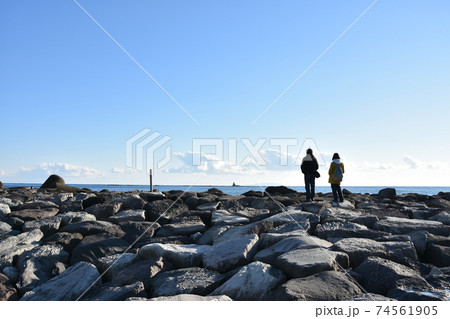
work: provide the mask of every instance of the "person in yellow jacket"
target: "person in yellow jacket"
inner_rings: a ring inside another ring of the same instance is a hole
[[[341,188],[340,185],[343,177],[344,169],[344,164],[340,161],[340,157],[338,153],[334,153],[330,166],[328,174],[329,174],[329,181],[328,181],[331,185],[333,196],[335,202],[338,202],[338,198],[340,203],[344,201]]]

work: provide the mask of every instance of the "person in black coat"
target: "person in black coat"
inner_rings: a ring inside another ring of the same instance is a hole
[[[301,170],[304,175],[306,194],[306,200],[309,201],[313,200],[315,195],[315,180],[317,173],[318,167],[318,163],[316,158],[314,157],[312,149],[308,149],[306,152],[307,155],[303,158],[301,166]]]

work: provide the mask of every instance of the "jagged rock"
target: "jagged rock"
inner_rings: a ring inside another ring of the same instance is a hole
[[[277,243],[270,247],[260,251],[255,255],[254,260],[263,262],[269,264],[274,264],[277,258],[281,255],[287,252],[294,250],[302,249],[323,248],[327,249],[333,245],[333,244],[327,241],[320,239],[316,237],[308,236],[298,236],[285,239]]]
[[[38,220],[28,221],[23,224],[22,230],[25,232],[37,229],[41,230],[44,234],[44,236],[48,236],[57,232],[59,228],[61,223],[61,219],[57,216],[52,216],[54,217],[48,217]]]
[[[249,223],[249,218],[236,215],[232,214],[225,210],[216,210],[212,212],[212,216],[211,221],[212,225],[230,225],[237,224],[242,223],[240,224],[245,224]]]
[[[0,203],[0,220],[3,220],[7,218],[7,214],[8,216],[11,212],[9,205],[2,203]]]
[[[424,258],[427,261],[438,267],[449,267],[450,265],[450,247],[446,246],[444,246],[432,243],[428,243]]]
[[[195,240],[195,243],[199,245],[212,245],[214,241],[214,239],[218,237],[224,232],[232,227],[233,226],[227,225],[229,226],[213,226],[207,229],[199,238]]]
[[[202,257],[205,251],[211,247],[207,245],[183,245],[165,244],[155,243],[153,244],[145,245],[139,250],[139,254],[141,258],[145,259],[162,257],[163,259],[168,261],[173,264],[177,268],[183,268],[196,267],[200,266],[202,261]]]
[[[316,227],[315,232],[319,238],[325,239],[331,241],[337,241],[333,239],[349,238],[351,237],[360,238],[369,238],[373,239],[387,234],[385,232],[368,229],[366,226],[354,223],[348,222],[331,222],[329,223],[321,224]]]
[[[246,218],[248,218],[251,223],[262,220],[271,216],[273,214],[267,209],[257,209],[250,207],[246,207],[241,209],[237,209],[234,213],[235,215],[240,216]]]
[[[337,301],[346,300],[355,296],[363,294],[361,290],[349,277],[340,272],[334,271],[327,271],[304,278],[291,279],[272,292],[267,300],[290,301],[304,300],[309,301]]]
[[[36,247],[43,236],[42,231],[38,230],[32,230],[32,231],[20,234],[16,236],[12,236],[0,241],[0,270],[8,266],[12,266],[14,258],[20,255],[25,252],[30,250]]]
[[[165,199],[165,195],[163,193],[159,192],[153,192],[143,191],[139,193],[139,196],[144,200],[148,202]]]
[[[206,227],[202,220],[197,216],[188,216],[190,217],[177,218],[170,223],[164,225],[158,230],[157,235],[159,236],[182,235],[190,235],[197,232],[201,232],[205,231]]]
[[[137,209],[135,210],[127,210],[121,211],[113,216],[109,217],[109,220],[116,223],[125,222],[136,221],[138,222],[145,221],[145,210],[141,209]]]
[[[336,251],[342,251],[349,255],[351,267],[355,267],[361,264],[368,256],[375,256],[395,261],[407,265],[418,262],[418,257],[415,249],[413,245],[410,241],[404,242],[378,242],[370,239],[362,238],[345,238],[335,243],[332,249]]]
[[[361,275],[361,285],[369,292],[383,295],[387,294],[389,290],[395,288],[398,281],[402,279],[406,279],[412,283],[415,282],[421,282],[425,285],[428,285],[418,272],[404,265],[378,257],[369,257],[354,270]]]
[[[314,248],[312,249],[301,249],[290,251],[279,256],[275,262],[275,266],[280,269],[291,278],[305,277],[320,272],[330,270],[338,270],[340,265],[343,268],[349,268],[349,258],[347,254],[340,252],[336,252],[321,248]]]
[[[160,272],[165,271],[172,270],[173,266],[169,263],[164,263],[162,258],[160,257],[158,258],[152,258],[144,260],[138,261],[134,263],[123,269],[119,270],[113,274],[111,282],[120,285],[127,285],[132,284],[138,281],[143,282],[146,290],[148,291],[150,288],[150,279]]]
[[[331,205],[329,202],[325,201],[319,201],[317,202],[306,202],[301,204],[301,208],[303,212],[304,211],[317,214],[322,211],[327,209],[331,207]]]
[[[17,282],[19,279],[19,271],[14,267],[5,267],[2,271],[8,278],[11,283],[17,283]]]
[[[218,296],[201,296],[190,294],[178,294],[180,295],[170,296],[165,296],[149,299],[149,301],[233,301],[229,297],[224,295]]]
[[[268,292],[286,281],[286,277],[283,272],[270,265],[257,261],[251,263],[248,265],[241,268],[237,273],[218,288],[213,291],[210,295],[226,295],[235,300],[264,300]]]
[[[256,253],[257,248],[258,236],[254,234],[248,236],[222,242],[215,244],[203,254],[203,264],[205,268],[221,272],[222,273],[237,267],[250,263]]]
[[[17,263],[20,274],[19,281],[17,286],[21,294],[31,290],[47,281],[51,278],[53,268],[57,262],[67,263],[70,256],[61,246],[55,246],[43,245],[35,248],[19,256]]]
[[[217,210],[217,209],[220,204],[220,202],[207,202],[209,203],[205,203],[198,206],[197,207],[196,209],[204,211],[206,210],[211,211]]]
[[[106,283],[94,289],[93,289],[84,296],[83,296],[82,300],[93,301],[123,301],[128,298],[135,297],[147,297],[144,287],[143,282],[136,282],[130,285],[120,286],[114,283]]]
[[[387,232],[394,234],[408,234],[412,232],[420,230],[427,231],[432,234],[439,235],[447,236],[450,232],[450,226],[445,225],[438,221],[421,220],[411,219],[392,217],[387,217],[375,223],[374,228],[375,229]]]
[[[265,198],[253,197],[245,197],[239,200],[242,203],[246,203],[247,207],[253,208],[256,209],[266,209],[273,213],[285,207],[285,205],[275,199],[271,198],[263,197]]]
[[[70,224],[60,229],[61,232],[78,233],[82,234],[83,236],[87,236],[102,233],[108,234],[112,237],[122,237],[126,234],[120,229],[120,227],[112,223],[105,221],[83,221],[71,224]]]
[[[156,200],[151,202],[144,207],[146,214],[146,221],[156,222],[155,221],[162,225],[169,223],[173,219],[189,210],[185,204],[181,204],[177,202],[173,202],[172,200],[168,199],[162,200]]]
[[[170,296],[182,294],[192,294],[205,296],[221,285],[227,278],[226,276],[217,272],[197,267],[190,267],[192,268],[187,268],[163,272],[156,275],[150,280],[151,294],[153,297],[166,296]]]
[[[442,222],[442,223],[446,225],[450,225],[450,213],[448,212],[441,212],[437,214],[430,218],[429,219],[429,220]]]
[[[10,282],[9,278],[5,275],[4,274],[0,273],[0,301],[6,301],[8,300],[13,301],[18,300],[18,296],[17,291],[14,287]]]
[[[29,221],[43,219],[43,218],[55,216],[59,212],[59,208],[42,208],[40,209],[25,209],[11,212],[10,217],[16,217],[21,219],[25,221]]]
[[[354,223],[363,225],[369,228],[373,227],[374,223],[378,221],[377,217],[373,215],[367,214],[357,210],[342,209],[342,208],[333,207],[324,210],[319,213],[322,219],[322,223],[337,222],[346,222],[346,221]]]
[[[305,231],[301,229],[297,230],[291,231],[290,232],[280,233],[262,233],[260,239],[259,243],[259,247],[262,249],[266,249],[270,247],[283,240],[294,237],[305,237],[310,235]]]
[[[0,240],[2,240],[10,236],[14,236],[15,234],[12,227],[8,223],[2,222],[0,220]]]
[[[434,198],[428,201],[427,202],[427,206],[437,208],[443,209],[450,210],[450,200],[448,200],[441,198]]]
[[[81,262],[72,266],[59,275],[40,285],[24,295],[20,300],[23,301],[50,301],[67,300],[65,301],[77,300],[91,285],[95,286],[99,285],[101,281],[98,281],[100,275],[94,265],[85,262]]]
[[[140,197],[139,195],[135,194],[134,195],[130,195],[111,200],[111,202],[115,202],[123,204],[122,205],[122,209],[127,210],[139,210],[143,209],[147,202]]]
[[[261,234],[266,232],[273,227],[273,222],[264,220],[241,226],[237,226],[231,227],[223,232],[219,235],[214,238],[214,244],[218,244],[218,243],[245,237],[249,235],[255,234],[259,236]]]
[[[19,207],[15,210],[24,210],[28,209],[37,210],[47,208],[57,208],[58,210],[59,206],[58,205],[51,201],[45,200],[34,200],[32,201],[26,202],[24,203]]]
[[[95,261],[96,266],[103,278],[107,281],[111,281],[114,276],[115,275],[122,270],[135,263],[140,260],[139,256],[136,254],[126,253],[122,253],[104,257],[102,257]]]
[[[274,226],[279,226],[283,224],[295,222],[299,222],[307,220],[312,225],[317,225],[320,221],[320,217],[314,213],[306,212],[301,210],[301,206],[289,206],[283,210],[283,212],[274,215],[270,217],[265,219],[265,221],[270,221],[274,223]]]
[[[126,234],[122,238],[127,241],[130,245],[134,243],[134,247],[141,247],[149,243],[154,235],[154,231],[160,227],[159,223],[151,222],[123,222],[118,224],[121,229]]]
[[[75,198],[71,198],[60,204],[59,208],[59,212],[62,213],[73,211],[77,212],[78,211],[83,211],[83,201]]]
[[[119,212],[122,207],[122,203],[118,202],[105,202],[100,204],[96,204],[85,209],[87,210],[85,211],[96,217],[96,219],[106,219],[114,215]]]
[[[96,260],[102,257],[109,256],[125,252],[125,251],[129,245],[127,242],[122,239],[118,238],[112,238],[105,234],[97,234],[84,237],[78,245],[73,249],[72,254],[70,261],[71,265],[75,264],[81,261],[85,261],[94,264]]]
[[[83,236],[79,233],[75,233],[59,232],[45,239],[44,242],[49,245],[61,245],[65,251],[69,252],[69,253],[80,243],[83,238]]]
[[[86,221],[96,221],[96,217],[93,215],[83,211],[78,211],[76,212],[70,211],[65,213],[56,215],[61,219],[61,225],[59,226],[63,227],[69,224],[81,222]]]
[[[397,194],[396,193],[396,189],[394,188],[383,188],[385,189],[381,189],[378,193],[378,196],[381,198],[386,198],[395,199]]]

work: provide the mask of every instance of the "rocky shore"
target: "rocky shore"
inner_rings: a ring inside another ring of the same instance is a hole
[[[26,188],[0,189],[0,300],[224,300],[450,300],[450,193],[440,193],[434,196],[415,194],[396,195],[395,189],[385,189],[374,195],[344,192],[346,200],[342,203],[333,203],[331,194],[320,194],[315,202],[305,202],[305,195],[285,187],[269,187],[263,192],[251,191],[239,196],[230,196],[214,188],[202,193],[185,192],[178,190],[167,192],[93,192],[68,186],[58,176],[52,176],[38,189]]]

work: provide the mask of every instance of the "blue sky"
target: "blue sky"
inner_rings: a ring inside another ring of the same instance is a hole
[[[146,127],[172,139],[155,153],[156,162],[164,158],[166,146],[170,146],[170,163],[155,172],[156,183],[165,184],[270,184],[303,185],[302,177],[295,162],[305,140],[311,138],[327,165],[333,152],[340,152],[347,169],[345,180],[346,185],[412,185],[449,186],[450,168],[449,118],[450,84],[449,1],[394,1],[380,0],[317,61],[301,79],[252,126],[253,121],[321,55],[374,1],[144,1],[78,0],[79,4],[193,117],[194,121],[72,0],[0,1],[0,106],[2,129],[0,137],[0,179],[4,182],[42,182],[51,173],[59,173],[68,183],[147,183],[147,175],[126,164],[126,141]],[[221,139],[225,149],[222,157],[212,148],[203,148],[202,166],[192,166],[193,140]],[[244,141],[253,145],[262,140],[259,150],[267,165],[244,165],[243,161],[249,154]],[[298,144],[288,147],[288,154],[282,154],[279,147],[269,144],[275,139],[296,140]],[[230,166],[229,149],[236,151],[237,163]],[[317,184],[326,185],[326,178],[322,177]],[[281,158],[288,158],[287,166],[281,164]],[[326,166],[321,166],[322,176],[326,175]]]

